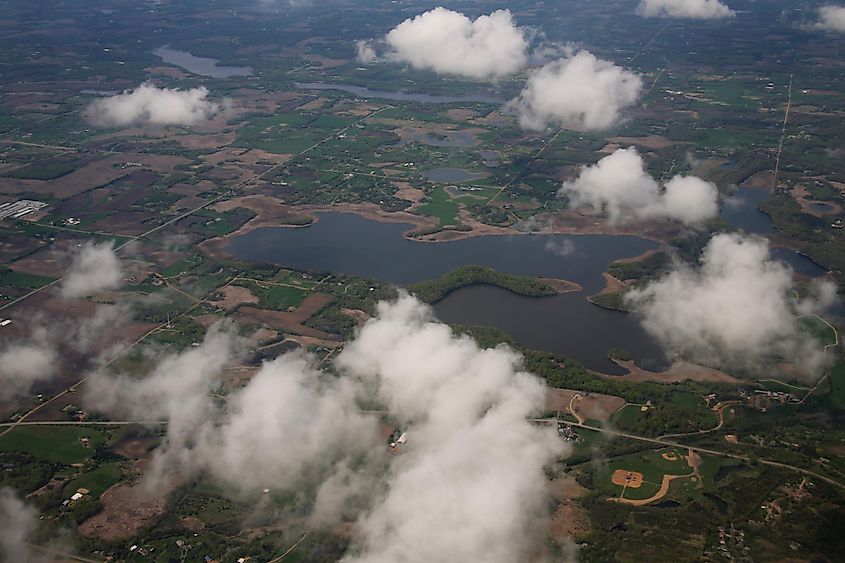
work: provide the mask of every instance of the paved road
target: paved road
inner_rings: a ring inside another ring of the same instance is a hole
[[[571,426],[599,432],[610,435],[654,444],[664,447],[679,447],[706,454],[741,460],[746,462],[750,462],[750,457],[744,455],[731,453],[718,450],[685,444],[660,438],[650,438],[604,428],[552,418],[550,419],[535,419],[536,422],[558,422]],[[782,463],[764,459],[757,459],[762,464],[794,471],[805,475],[819,479],[840,488],[845,489],[845,484],[833,479],[806,469]]]

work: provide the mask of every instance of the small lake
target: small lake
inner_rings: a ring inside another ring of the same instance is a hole
[[[418,143],[440,147],[455,147],[466,148],[473,147],[481,143],[473,134],[466,131],[445,131],[441,133],[435,133],[421,129],[407,128],[400,128],[400,141],[391,146],[402,146],[414,143]]]
[[[723,220],[735,228],[743,230],[748,233],[766,235],[776,233],[770,217],[758,209],[759,205],[769,199],[770,194],[766,189],[752,188],[740,188],[723,204],[720,215]]]
[[[833,211],[834,207],[828,204],[820,202],[810,202],[810,207],[815,211],[823,213],[829,213]]]
[[[589,368],[615,374],[625,372],[607,359],[606,354],[611,348],[625,348],[643,367],[666,368],[662,349],[643,329],[634,316],[601,308],[587,302],[585,297],[603,288],[602,272],[616,259],[638,255],[658,245],[636,237],[593,235],[574,236],[554,235],[484,236],[443,243],[426,243],[407,240],[402,235],[413,226],[372,221],[351,214],[322,213],[318,222],[307,228],[259,228],[232,240],[228,248],[230,253],[241,260],[272,263],[294,268],[320,272],[332,271],[365,276],[401,285],[435,278],[466,264],[481,264],[503,272],[568,279],[582,285],[585,291],[557,296],[537,298],[523,297],[495,287],[480,285],[467,287],[452,293],[434,307],[436,314],[445,322],[461,324],[481,324],[506,330],[520,344],[577,359]],[[575,251],[565,257],[554,254],[553,247],[565,241],[574,246]]]
[[[472,103],[501,104],[504,100],[493,96],[484,94],[452,96],[417,93],[411,93],[400,91],[388,91],[378,90],[347,84],[315,82],[311,83],[295,83],[296,88],[308,90],[336,90],[350,93],[362,98],[370,98],[385,99],[397,101],[407,101],[431,104]]]
[[[422,172],[422,176],[433,182],[440,183],[458,183],[473,180],[477,180],[486,177],[484,173],[473,172],[469,170],[456,168],[436,168],[428,170]]]
[[[249,66],[219,66],[216,59],[200,57],[195,56],[188,52],[172,49],[165,45],[154,50],[152,53],[161,58],[164,62],[178,66],[198,75],[216,78],[224,78],[236,76],[249,76],[253,74],[253,68]]]

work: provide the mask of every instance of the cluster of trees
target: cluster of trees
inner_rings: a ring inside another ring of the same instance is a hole
[[[547,284],[534,278],[497,272],[491,268],[474,265],[459,268],[435,280],[426,281],[411,285],[408,289],[421,300],[428,303],[433,303],[442,299],[452,292],[462,287],[475,284],[487,284],[497,286],[518,294],[528,296],[548,296],[557,294],[556,290]]]

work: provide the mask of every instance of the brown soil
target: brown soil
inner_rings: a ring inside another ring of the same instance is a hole
[[[643,482],[643,474],[635,471],[628,471],[621,469],[617,469],[613,474],[611,479],[612,483],[616,485],[634,489],[642,487]]]
[[[260,163],[281,164],[289,160],[293,156],[290,154],[281,154],[271,153],[258,149],[226,148],[212,154],[201,157],[206,163],[217,166],[223,163],[236,163],[249,166],[252,166]]]
[[[566,280],[561,279],[540,277],[538,280],[546,284],[556,290],[558,294],[563,294],[565,293],[582,291],[583,289],[580,284]]]
[[[425,198],[425,193],[422,189],[414,187],[408,182],[402,181],[393,181],[392,183],[397,189],[395,197],[409,201],[415,204],[421,203]]]
[[[610,225],[602,218],[583,214],[576,210],[570,210],[536,217],[540,221],[551,220],[554,233],[579,235],[590,234],[623,235],[635,236],[663,243],[669,242],[682,234],[684,228],[679,225],[667,222],[647,222],[634,224]]]
[[[573,475],[565,475],[552,481],[550,485],[552,497],[559,503],[549,523],[549,531],[551,536],[557,540],[563,540],[586,533],[590,530],[590,522],[588,513],[578,504],[577,499],[582,496],[586,491],[575,479]]]
[[[620,293],[625,291],[629,288],[628,284],[616,278],[607,272],[606,272],[602,274],[605,281],[605,286],[597,295],[602,295],[612,293]]]
[[[196,533],[202,532],[205,528],[205,524],[197,518],[192,516],[187,516],[180,519],[180,523],[188,530]]]
[[[661,136],[647,136],[645,137],[615,137],[607,139],[610,143],[641,146],[650,149],[662,149],[670,147],[677,143]]]
[[[240,305],[259,302],[258,296],[253,295],[248,288],[233,285],[229,285],[220,290],[223,295],[222,299],[215,301],[209,301],[210,304],[227,310],[231,310],[236,308]]]
[[[301,57],[310,62],[314,62],[320,65],[324,68],[334,68],[344,66],[350,63],[352,59],[336,59],[314,54],[306,54]]]
[[[257,215],[241,227],[236,233],[243,234],[260,227],[269,226],[286,226],[292,223],[298,223],[308,219],[315,220],[306,211],[286,205],[280,200],[266,195],[251,195],[240,197],[215,204],[212,209],[221,212],[226,212],[240,208],[249,209]],[[302,226],[296,224],[292,226]]]
[[[153,74],[170,77],[168,78],[183,79],[190,77],[188,74],[178,69],[170,67],[158,66],[144,68],[144,71],[150,74]]]
[[[110,451],[128,459],[140,459],[146,457],[149,452],[159,441],[155,438],[124,438],[120,440],[111,447]]]
[[[740,380],[726,373],[716,369],[697,365],[686,361],[677,361],[666,372],[651,372],[638,367],[633,361],[612,360],[618,365],[629,371],[629,373],[621,376],[614,376],[603,374],[597,374],[610,379],[637,382],[675,383],[686,381],[701,381],[739,384]]]
[[[808,199],[811,194],[807,190],[804,186],[799,186],[794,187],[791,191],[791,195],[800,206],[803,212],[818,218],[828,215],[839,215],[842,211],[842,207],[837,203],[828,201],[824,202]],[[823,203],[831,207],[829,210],[821,211],[811,206],[816,203]]]
[[[305,326],[302,323],[328,304],[335,298],[327,294],[311,293],[294,312],[284,312],[257,308],[250,306],[242,306],[236,311],[235,316],[237,320],[246,324],[264,324],[281,331],[328,340],[338,340],[337,336]]]
[[[747,188],[772,189],[774,171],[770,170],[768,171],[760,171],[745,179],[740,185],[740,187]]]
[[[194,184],[175,184],[166,191],[179,195],[192,196],[198,195],[215,189],[216,187],[214,183],[208,180],[204,180]]]
[[[124,211],[118,211],[99,221],[95,225],[96,229],[100,231],[105,232],[128,236],[137,236],[147,231],[156,224],[154,220],[157,216],[151,213]]]
[[[610,416],[625,404],[625,400],[619,397],[562,389],[547,389],[544,410],[570,414],[581,420],[585,420],[589,418],[604,421],[609,420]]]
[[[127,153],[118,155],[112,155],[86,164],[71,173],[54,180],[24,180],[0,177],[0,193],[10,193],[31,192],[37,194],[48,194],[58,198],[67,198],[109,183],[138,170],[138,167],[121,168],[117,165],[128,162],[134,162],[142,164],[142,168],[162,172],[170,172],[176,165],[186,163],[187,159],[179,157],[158,155],[142,153]]]
[[[369,314],[362,310],[356,309],[341,308],[341,312],[346,315],[354,319],[358,324],[362,324],[366,322],[372,318]]]
[[[133,537],[143,528],[156,520],[164,514],[166,506],[165,495],[153,496],[142,490],[139,485],[118,484],[106,491],[100,498],[103,507],[102,511],[84,522],[77,528],[82,537],[93,538],[108,541],[119,541]]]

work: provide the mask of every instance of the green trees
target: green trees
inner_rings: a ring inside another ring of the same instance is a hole
[[[438,279],[416,283],[408,287],[409,291],[426,303],[434,303],[444,298],[450,293],[462,287],[475,284],[485,284],[494,285],[524,296],[548,296],[557,294],[556,290],[549,285],[535,278],[497,272],[491,268],[474,265],[469,265],[457,269],[445,275]]]

